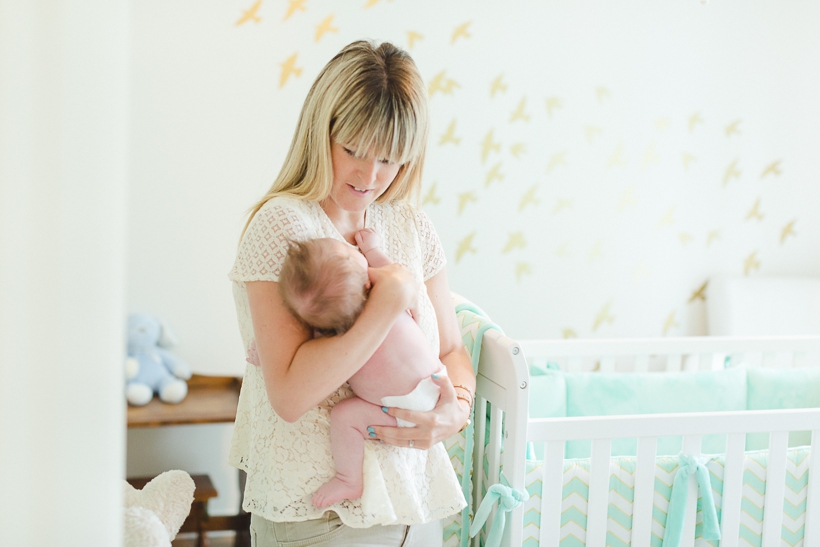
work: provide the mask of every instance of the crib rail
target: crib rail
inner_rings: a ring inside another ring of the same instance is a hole
[[[542,360],[549,360],[558,364],[560,368],[569,372],[580,372],[584,370],[646,372],[652,370],[672,371],[691,370],[719,370],[725,367],[745,363],[750,365],[777,368],[799,367],[820,364],[820,336],[781,336],[777,337],[695,337],[628,339],[527,340],[518,342],[530,364]]]

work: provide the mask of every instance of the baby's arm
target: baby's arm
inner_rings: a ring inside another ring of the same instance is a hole
[[[360,250],[366,258],[370,267],[378,268],[392,263],[388,257],[384,253],[381,247],[382,243],[381,237],[376,231],[371,228],[366,228],[355,233],[355,240]]]

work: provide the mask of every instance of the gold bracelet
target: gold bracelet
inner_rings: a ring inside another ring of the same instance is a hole
[[[471,409],[473,407],[474,395],[466,386],[460,385],[455,385],[452,387],[456,388],[460,388],[464,390],[470,397],[470,401],[469,401]]]
[[[462,395],[457,394],[456,397],[458,399],[463,400],[468,403],[470,410],[472,410],[472,401],[466,397]]]
[[[459,432],[461,432],[465,429],[471,424],[471,420],[468,418],[466,422],[462,428],[461,428]]]

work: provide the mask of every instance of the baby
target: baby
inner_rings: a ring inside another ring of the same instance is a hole
[[[337,475],[318,489],[312,498],[313,505],[322,508],[344,499],[356,500],[362,496],[364,439],[369,436],[368,425],[411,427],[415,425],[382,412],[382,406],[421,411],[431,411],[438,403],[440,388],[429,378],[433,373],[446,374],[446,369],[432,350],[426,337],[408,311],[395,321],[382,344],[358,372],[349,379],[349,384],[356,396],[340,401],[331,410],[331,447]],[[351,327],[362,310],[370,285],[367,268],[384,266],[392,263],[381,249],[381,238],[373,229],[358,231],[355,238],[361,252],[335,239],[325,238],[292,243],[282,267],[279,280],[279,290],[285,304],[298,318],[322,335],[342,334]]]

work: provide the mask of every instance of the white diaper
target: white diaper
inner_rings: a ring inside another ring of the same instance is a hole
[[[381,402],[383,406],[399,408],[409,410],[426,412],[432,410],[437,404],[440,394],[440,388],[430,377],[422,379],[411,392],[405,395],[399,396],[386,396],[381,398]],[[398,427],[413,427],[417,424],[396,418]],[[447,372],[445,366],[435,373],[446,376]]]

